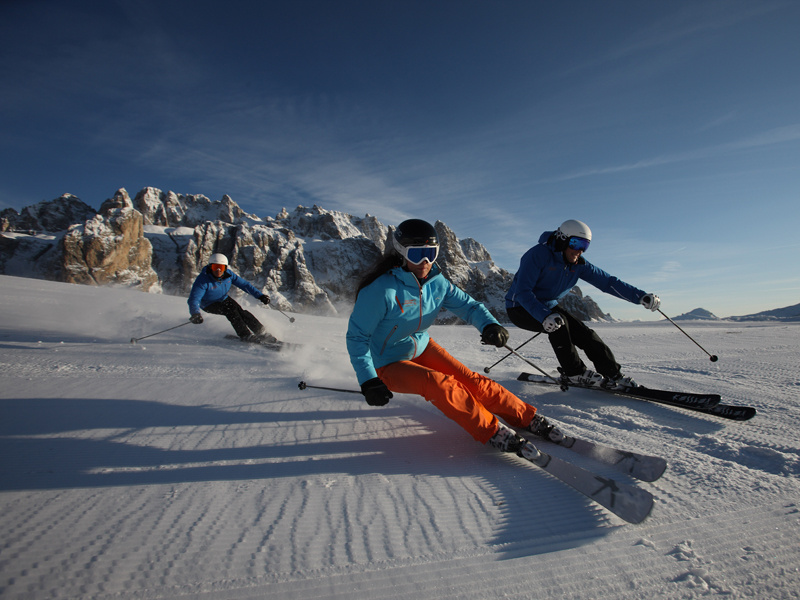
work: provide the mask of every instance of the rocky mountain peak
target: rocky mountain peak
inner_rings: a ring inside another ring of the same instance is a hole
[[[65,230],[72,224],[94,217],[96,211],[72,194],[63,194],[58,198],[48,201],[43,201],[25,208],[19,213],[12,209],[4,209],[0,215],[0,231],[56,232]]]
[[[322,314],[336,314],[349,311],[360,278],[387,250],[387,242],[394,229],[368,214],[360,217],[316,206],[297,206],[292,212],[283,207],[276,217],[263,219],[247,213],[227,194],[215,202],[202,195],[180,194],[147,186],[132,199],[123,187],[103,203],[97,212],[69,193],[55,200],[25,208],[20,214],[7,210],[1,214],[4,234],[0,239],[0,269],[2,273],[89,284],[117,284],[186,297],[197,274],[206,265],[211,254],[220,252],[228,256],[232,269],[270,296],[279,309]],[[438,263],[451,281],[485,304],[500,320],[505,320],[504,296],[514,276],[494,264],[487,249],[474,239],[460,240],[443,221],[434,223],[441,245]],[[566,298],[573,311],[588,320],[611,318],[577,290]],[[453,315],[442,316],[444,322],[457,320]]]

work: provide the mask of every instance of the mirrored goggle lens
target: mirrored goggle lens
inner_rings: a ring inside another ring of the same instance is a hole
[[[578,237],[571,237],[568,243],[568,247],[571,249],[585,252],[589,248],[590,241],[586,239]]]
[[[212,271],[219,271],[224,272],[226,268],[226,266],[225,265],[217,264],[212,264],[211,267]]]
[[[420,247],[407,247],[405,250],[405,258],[411,263],[416,265],[421,263],[427,259],[431,264],[435,261],[438,255],[439,246],[424,246]]]

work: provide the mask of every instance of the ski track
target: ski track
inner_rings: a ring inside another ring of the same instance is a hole
[[[664,456],[670,463],[664,477],[651,484],[637,482],[556,445],[541,443],[546,452],[650,490],[657,500],[652,514],[641,526],[628,525],[529,463],[479,445],[422,399],[398,394],[384,409],[368,408],[359,395],[297,388],[298,382],[356,389],[344,348],[345,320],[299,315],[293,326],[277,313],[261,309],[258,315],[278,337],[307,345],[281,354],[223,339],[227,325],[212,317],[200,328],[190,325],[136,344],[128,342],[186,319],[184,299],[1,277],[0,346],[0,595],[3,599],[274,598],[591,598],[797,598],[800,587],[800,408],[797,363],[800,324],[690,323],[681,325],[721,359],[715,364],[669,323],[596,325],[628,374],[651,387],[722,393],[724,403],[754,405],[760,413],[748,423],[731,422],[676,408],[584,390],[561,391],[516,381],[516,374],[531,367],[512,356],[492,369],[491,376],[578,436],[625,449]],[[434,337],[477,372],[504,356],[504,351],[479,345],[479,334],[469,327],[435,327]],[[534,340],[519,352],[549,371],[556,367],[547,340]],[[512,346],[530,337],[512,329]]]

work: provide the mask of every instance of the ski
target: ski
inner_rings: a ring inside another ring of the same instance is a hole
[[[653,482],[660,478],[666,470],[667,462],[665,458],[621,450],[613,447],[568,435],[564,435],[560,441],[555,441],[535,436],[528,430],[516,430],[521,435],[534,442],[545,441],[567,448],[576,453],[611,467],[627,475],[646,482]]]
[[[676,405],[689,408],[710,408],[716,405],[722,400],[718,394],[697,394],[654,389],[642,386],[624,389],[611,389],[600,386],[586,386],[568,382],[568,386],[602,391],[614,394]],[[518,380],[531,382],[553,384],[553,381],[542,376],[524,372],[519,375]],[[560,382],[560,374],[552,377]]]
[[[652,494],[634,486],[601,476],[581,467],[538,450],[532,443],[527,442],[518,454],[624,520],[631,523],[641,523],[651,512],[654,502]]]
[[[732,420],[745,421],[755,417],[756,409],[752,407],[720,404],[721,397],[716,394],[692,394],[640,387],[624,390],[610,389],[599,386],[584,386],[569,384],[575,387],[599,391],[631,398],[651,401]],[[517,380],[540,384],[557,385],[553,381],[541,376],[523,372],[518,376]]]
[[[264,339],[242,339],[238,336],[233,334],[225,335],[225,338],[259,346],[272,350],[277,351],[299,347],[299,345],[287,343],[278,340],[272,341]]]
[[[749,420],[755,416],[757,411],[754,407],[722,404],[719,404],[710,409],[702,409],[701,412],[732,420],[743,421]]]

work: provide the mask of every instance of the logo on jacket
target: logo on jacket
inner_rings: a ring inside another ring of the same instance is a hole
[[[417,299],[412,297],[401,302],[401,300],[396,295],[395,299],[401,311],[401,313],[405,312],[405,307],[412,307],[417,305]]]

